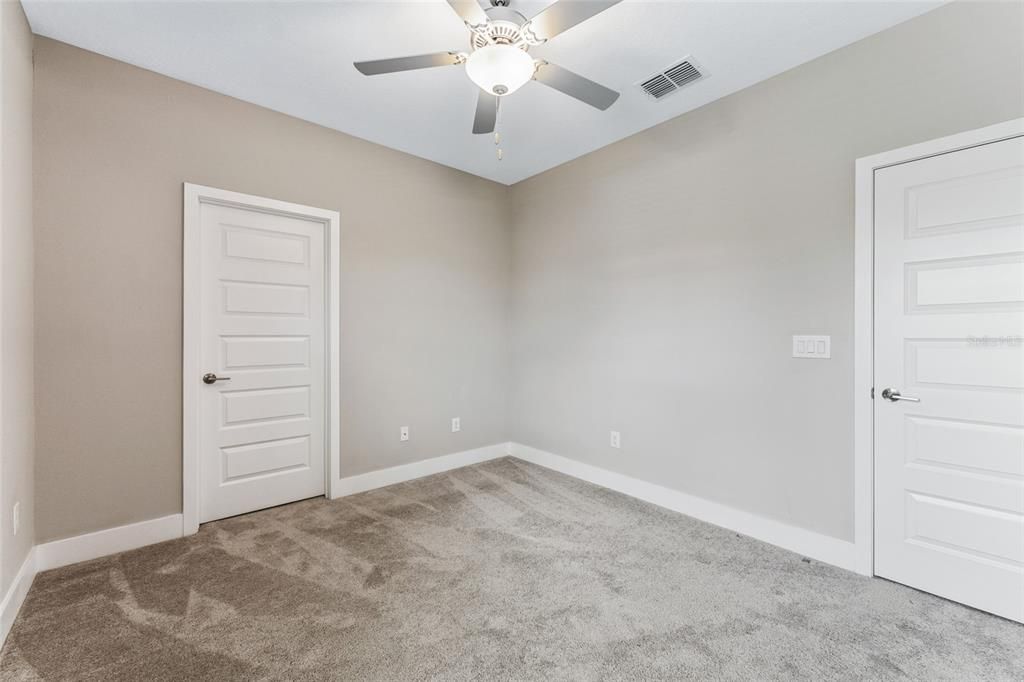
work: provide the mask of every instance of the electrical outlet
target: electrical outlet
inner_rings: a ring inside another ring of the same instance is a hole
[[[402,426],[400,429],[400,441],[404,442],[409,440],[409,426]]]
[[[16,535],[18,534],[20,523],[20,501],[14,504],[12,512],[12,516],[13,534]]]
[[[451,432],[454,433],[461,431],[460,417],[456,417],[451,419]]]
[[[621,446],[620,432],[616,431],[610,431],[610,446],[613,448],[619,449]]]

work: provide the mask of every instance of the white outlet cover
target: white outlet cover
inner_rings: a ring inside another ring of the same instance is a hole
[[[400,441],[404,442],[409,440],[409,427],[404,426],[400,428]]]
[[[830,344],[830,336],[826,335],[794,335],[792,338],[792,357],[797,358],[824,359],[830,359],[831,355]]]
[[[451,430],[453,433],[461,431],[461,425],[459,416],[451,419]]]
[[[621,448],[621,441],[620,432],[616,431],[610,431],[610,446],[613,448]]]

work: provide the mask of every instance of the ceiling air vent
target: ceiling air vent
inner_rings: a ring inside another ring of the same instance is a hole
[[[653,99],[657,100],[661,99],[685,86],[707,76],[692,59],[688,57],[669,67],[660,73],[648,78],[640,83],[640,87]]]

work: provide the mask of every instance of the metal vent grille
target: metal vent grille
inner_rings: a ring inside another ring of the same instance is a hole
[[[652,99],[659,100],[687,85],[707,76],[693,60],[688,57],[683,60],[669,67],[663,71],[641,82],[640,86]]]
[[[656,99],[676,90],[677,88],[664,74],[659,74],[642,83],[641,86],[648,94]]]

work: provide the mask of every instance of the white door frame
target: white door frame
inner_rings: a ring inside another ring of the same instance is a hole
[[[855,168],[855,277],[854,300],[854,433],[855,571],[865,575],[874,575],[874,512],[873,485],[874,481],[873,408],[874,331],[873,326],[874,304],[874,174],[878,169],[1016,137],[1024,136],[1024,117],[858,159]]]
[[[193,184],[184,183],[183,304],[183,360],[182,364],[183,426],[182,478],[183,488],[183,535],[195,534],[199,528],[200,455],[200,384],[198,379],[205,370],[200,365],[200,345],[188,341],[197,337],[201,331],[201,239],[200,206],[205,203],[251,210],[320,222],[324,225],[326,288],[325,295],[326,371],[325,429],[325,493],[330,500],[338,496],[340,445],[340,217],[338,212]]]

